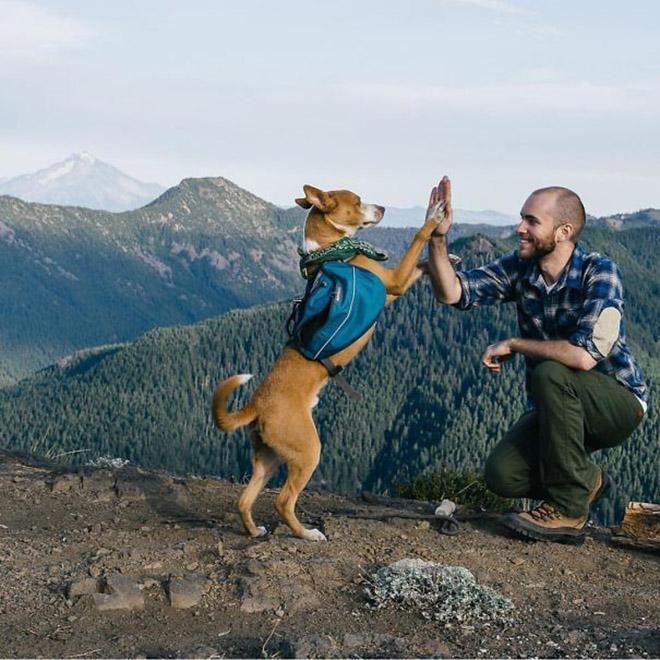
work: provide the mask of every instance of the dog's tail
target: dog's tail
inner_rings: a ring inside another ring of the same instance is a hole
[[[242,374],[233,376],[223,381],[218,387],[213,398],[213,417],[216,425],[224,431],[231,432],[253,421],[257,416],[256,408],[250,403],[240,410],[230,413],[227,409],[227,401],[231,392],[239,386],[247,382],[252,378],[252,374]]]

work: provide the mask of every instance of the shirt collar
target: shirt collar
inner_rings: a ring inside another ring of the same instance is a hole
[[[557,291],[565,287],[576,289],[580,289],[582,284],[582,271],[584,256],[584,252],[577,243],[570,259],[560,276],[554,288]],[[526,271],[525,278],[530,285],[545,293],[546,289],[544,280],[536,260],[530,260]]]

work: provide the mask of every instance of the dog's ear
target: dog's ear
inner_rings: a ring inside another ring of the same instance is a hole
[[[313,206],[323,212],[328,212],[335,206],[335,202],[330,194],[310,185],[304,185],[303,188],[305,195],[305,199],[297,199],[296,202],[297,203],[304,208],[310,208]]]

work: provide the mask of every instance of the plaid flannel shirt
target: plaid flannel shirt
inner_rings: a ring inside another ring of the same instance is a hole
[[[504,302],[515,302],[521,337],[539,340],[566,340],[585,349],[597,363],[594,369],[613,377],[646,403],[648,399],[648,390],[641,373],[626,344],[623,319],[620,324],[618,338],[606,356],[600,352],[593,340],[594,327],[602,311],[612,306],[623,316],[623,293],[620,272],[615,263],[597,253],[586,254],[577,244],[570,260],[553,289],[549,293],[535,259],[520,259],[516,252],[505,255],[485,266],[467,271],[457,272],[462,288],[461,298],[454,306],[461,310]],[[529,396],[531,372],[539,362],[526,357],[527,392]]]

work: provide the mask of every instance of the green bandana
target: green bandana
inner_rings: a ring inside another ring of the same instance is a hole
[[[384,261],[388,259],[388,254],[378,251],[374,246],[364,241],[351,237],[345,236],[328,247],[310,252],[305,252],[302,248],[298,248],[298,252],[301,258],[299,263],[301,274],[306,280],[309,266],[316,265],[330,261],[344,261],[353,257],[357,254],[361,254],[377,261]]]

